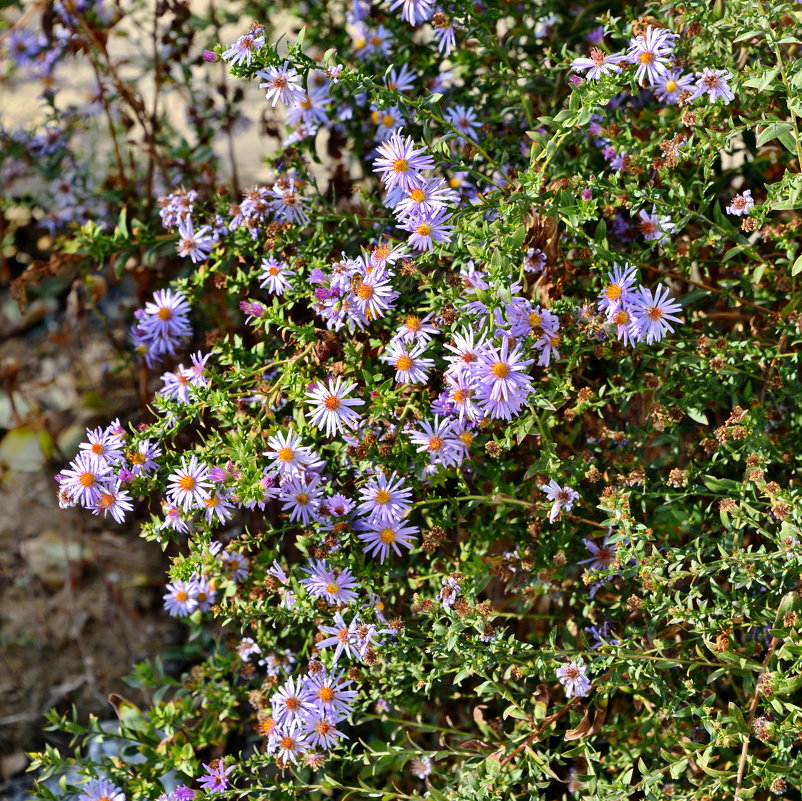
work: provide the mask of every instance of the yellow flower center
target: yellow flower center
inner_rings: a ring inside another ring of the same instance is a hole
[[[331,688],[327,687],[321,687],[317,693],[319,700],[325,703],[330,703],[334,698],[334,692]]]
[[[613,318],[614,323],[619,326],[626,325],[629,321],[629,315],[626,311],[622,310],[615,314]]]
[[[395,119],[391,114],[386,114],[381,117],[382,126],[390,128],[394,123]]]
[[[306,505],[309,501],[309,496],[304,493],[300,493],[296,496],[296,500],[299,505]]]
[[[180,589],[175,596],[175,600],[182,603],[188,600],[188,593]]]
[[[606,288],[605,293],[606,297],[610,300],[617,300],[621,297],[622,291],[620,286],[616,284],[611,284]]]
[[[196,481],[194,477],[190,475],[185,475],[180,478],[179,482],[179,486],[182,490],[187,491],[193,490],[196,486]]]
[[[380,531],[380,538],[383,543],[388,544],[395,542],[396,538],[395,530],[392,528],[386,528]]]
[[[294,451],[288,447],[284,447],[278,451],[277,456],[279,460],[285,463],[291,462],[294,458]]]
[[[428,223],[422,223],[416,228],[416,232],[419,236],[426,237],[430,235],[432,231],[432,226]]]
[[[380,489],[376,494],[375,498],[375,502],[378,504],[383,505],[387,504],[391,498],[390,493],[384,489]]]
[[[413,200],[414,202],[419,203],[426,199],[426,194],[422,189],[416,188],[408,193],[409,198]]]
[[[668,92],[674,92],[678,90],[678,85],[676,81],[672,80],[668,80],[665,85],[665,90]]]
[[[167,307],[160,307],[157,313],[158,318],[164,321],[166,321],[172,318],[172,310]]]
[[[415,316],[410,316],[406,318],[405,325],[408,330],[412,332],[416,332],[421,328],[422,324],[421,319]]]
[[[397,360],[395,365],[397,370],[402,371],[407,371],[411,369],[413,365],[413,360],[410,356],[406,355],[401,355]]]
[[[433,452],[440,451],[443,447],[443,439],[437,436],[431,436],[429,442],[428,449]]]
[[[474,438],[469,432],[465,431],[460,434],[459,438],[465,445],[469,447],[473,444]]]
[[[365,283],[361,283],[357,289],[356,293],[359,298],[363,300],[368,300],[372,297],[374,293],[374,289],[372,285]]]
[[[394,161],[392,168],[394,172],[399,173],[406,172],[409,168],[409,164],[407,160],[402,158],[399,158]]]
[[[496,378],[503,379],[508,375],[509,371],[509,367],[505,363],[501,362],[496,362],[491,368],[491,372]]]
[[[83,472],[78,480],[83,487],[88,488],[93,487],[96,481],[94,474],[90,472]]]
[[[649,51],[640,53],[639,59],[642,64],[650,64],[654,62],[655,58],[653,53]]]

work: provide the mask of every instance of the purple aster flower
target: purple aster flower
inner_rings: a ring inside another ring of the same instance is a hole
[[[164,601],[164,606],[171,616],[187,616],[191,614],[199,604],[193,594],[192,583],[180,580],[166,585],[167,592],[163,595]]]
[[[260,33],[254,32],[250,32],[240,37],[230,48],[222,52],[221,57],[226,61],[230,60],[232,65],[238,65],[244,63],[249,66],[251,62],[253,51],[260,49],[265,45],[265,37]]]
[[[455,355],[448,357],[449,367],[446,372],[455,375],[468,371],[474,371],[478,365],[480,352],[484,349],[486,342],[480,336],[479,341],[475,341],[476,332],[470,327],[453,336],[454,344],[446,344],[445,348]]]
[[[352,681],[342,679],[342,672],[336,675],[325,672],[320,672],[309,676],[305,682],[315,705],[321,714],[325,714],[328,718],[335,721],[343,719],[352,713],[353,709],[352,705],[359,692],[345,689]]]
[[[175,341],[184,337],[191,336],[192,330],[187,319],[191,308],[185,296],[179,292],[167,289],[154,292],[152,301],[146,304],[138,322],[138,326],[148,339],[157,341],[161,352],[173,353]]]
[[[592,684],[586,674],[586,669],[581,661],[572,661],[572,662],[557,669],[556,674],[557,678],[564,688],[568,698],[585,696],[592,689]]]
[[[185,785],[178,785],[174,791],[173,794],[175,801],[194,801],[197,791],[190,788]]]
[[[205,498],[203,502],[205,509],[205,516],[207,523],[211,524],[216,516],[220,523],[224,523],[231,519],[232,515],[231,510],[235,508],[234,504],[230,502],[231,491],[222,488]]]
[[[478,121],[476,112],[474,110],[462,105],[457,105],[452,108],[445,111],[445,117],[460,133],[463,139],[467,138],[478,142],[477,132],[480,126]]]
[[[252,637],[244,637],[236,647],[237,653],[241,660],[246,661],[253,655],[262,653],[261,649]]]
[[[409,549],[413,548],[413,543],[420,530],[414,526],[406,526],[398,522],[375,523],[368,523],[369,528],[359,533],[358,538],[363,544],[363,552],[369,555],[377,556],[382,564],[388,556],[391,549],[399,556],[401,556],[399,545]]]
[[[90,779],[82,789],[82,791],[78,797],[78,801],[125,801],[126,797],[123,791],[106,779]]]
[[[300,728],[312,747],[319,747],[328,750],[334,748],[341,739],[347,739],[345,735],[335,727],[335,721],[315,710],[304,718]]]
[[[395,207],[395,212],[402,223],[408,220],[416,221],[427,215],[445,207],[448,203],[453,203],[457,197],[453,190],[447,185],[445,179],[439,178],[421,178],[420,184],[407,191]]]
[[[603,75],[616,73],[622,70],[618,63],[627,59],[627,55],[623,53],[606,54],[597,47],[592,47],[590,54],[590,58],[576,58],[571,63],[571,69],[577,72],[587,71],[586,79],[595,81],[600,79]]]
[[[389,345],[387,351],[381,356],[381,360],[392,365],[396,371],[395,377],[397,382],[403,384],[412,384],[425,383],[428,378],[428,372],[434,365],[434,360],[422,357],[427,348],[425,341],[410,345],[400,341],[392,341]]]
[[[79,444],[79,449],[83,451],[87,451],[97,457],[110,464],[114,464],[122,459],[122,455],[123,437],[115,431],[99,427],[93,430],[86,428],[87,438],[87,442]]]
[[[271,101],[274,109],[278,101],[288,106],[304,99],[305,93],[301,85],[297,70],[290,66],[289,62],[285,61],[281,67],[269,67],[264,71],[257,71],[256,76],[263,78],[265,82],[259,84],[259,88],[267,88],[266,99]]]
[[[99,515],[104,517],[109,513],[116,522],[120,524],[124,522],[126,512],[131,511],[133,507],[130,494],[125,490],[121,490],[118,482],[114,487],[108,486],[101,488],[99,497],[94,505],[93,514]]]
[[[93,508],[100,499],[102,491],[108,488],[114,478],[112,467],[103,459],[91,453],[85,451],[80,453],[70,464],[69,469],[62,471],[60,481],[60,490],[68,495],[73,503],[79,503],[86,508]]]
[[[729,206],[726,207],[726,213],[737,216],[748,215],[755,203],[752,197],[751,190],[747,189],[740,194],[736,194]]]
[[[627,305],[636,281],[635,268],[631,265],[625,263],[623,267],[615,265],[613,271],[608,274],[608,284],[601,292],[599,296],[599,309],[612,314]]]
[[[600,45],[604,38],[606,30],[604,25],[600,25],[589,32],[585,37],[591,44],[596,45]]]
[[[234,551],[222,550],[217,553],[217,558],[222,565],[228,576],[233,581],[238,582],[247,577],[249,573],[249,569],[247,559],[241,554]],[[219,547],[219,543],[213,543]]]
[[[302,445],[301,439],[295,431],[289,430],[285,433],[280,431],[268,438],[267,443],[270,449],[264,454],[272,459],[270,467],[277,470],[283,475],[289,475],[305,471],[312,459],[308,449]]]
[[[690,100],[698,98],[707,93],[709,102],[714,103],[720,98],[724,100],[725,106],[734,99],[734,95],[729,86],[728,81],[733,77],[731,72],[724,70],[717,70],[706,68],[701,72],[697,72],[695,87],[691,96]]]
[[[353,302],[357,311],[368,320],[374,320],[384,315],[398,296],[392,287],[391,278],[392,274],[385,269],[375,268],[368,274],[364,276],[353,292]]]
[[[640,221],[637,226],[645,240],[661,243],[667,240],[669,234],[675,231],[676,227],[669,216],[660,216],[655,213],[654,205],[651,214],[644,209],[639,212]]]
[[[233,764],[226,768],[221,758],[214,761],[211,765],[203,764],[203,767],[208,774],[197,779],[204,791],[214,793],[225,791],[228,787],[228,776],[235,767]]]
[[[439,464],[445,467],[458,465],[462,457],[462,449],[460,441],[454,436],[453,421],[446,419],[441,419],[435,414],[434,423],[424,420],[420,423],[421,430],[415,430],[411,432],[410,439],[417,448],[418,453],[427,453],[431,464]]]
[[[427,152],[425,147],[415,149],[413,140],[410,136],[405,138],[398,132],[377,148],[378,156],[374,161],[374,172],[381,173],[382,180],[388,190],[398,187],[408,192],[420,183],[420,171],[434,168],[434,160]]]
[[[193,263],[204,261],[208,258],[214,243],[208,232],[210,230],[208,226],[203,226],[195,232],[191,216],[187,216],[177,222],[179,237],[177,245],[177,252],[184,258],[189,257]]]
[[[335,433],[341,433],[344,428],[353,429],[361,422],[361,415],[350,407],[364,405],[364,401],[358,398],[345,397],[357,387],[356,383],[345,383],[340,377],[318,385],[307,394],[307,402],[311,404],[313,408],[308,414],[309,422],[321,430],[325,429],[327,437],[333,437]]]
[[[383,77],[383,82],[388,89],[404,92],[414,89],[417,78],[416,73],[407,64],[403,64],[398,71],[394,67]]]
[[[394,0],[390,6],[390,10],[394,10],[401,5],[401,17],[411,25],[415,26],[424,22],[431,18],[434,10],[434,0]]]
[[[403,228],[411,233],[408,242],[410,246],[419,251],[433,251],[435,242],[442,243],[448,243],[451,239],[451,232],[455,226],[447,224],[452,215],[445,209],[439,208],[432,212],[424,212],[416,219],[409,219],[405,220]]]
[[[541,490],[545,492],[548,500],[552,502],[552,506],[549,515],[549,521],[553,523],[557,518],[563,509],[570,511],[574,503],[579,497],[579,493],[568,486],[562,487],[553,479],[546,485],[541,487]]]
[[[202,577],[194,577],[191,581],[189,585],[190,592],[197,604],[197,608],[201,611],[208,611],[214,603],[216,598],[216,590],[209,580]]]
[[[642,84],[646,81],[653,86],[659,77],[667,71],[670,58],[672,54],[676,35],[664,28],[659,28],[649,25],[644,33],[631,40],[627,56],[629,62],[637,66],[635,80]]]
[[[612,563],[616,558],[617,546],[609,541],[610,533],[605,535],[601,544],[597,544],[587,538],[583,538],[583,543],[591,555],[589,558],[579,561],[579,564],[589,564],[591,570],[596,570],[603,571],[609,569]]]
[[[300,582],[311,596],[317,598],[324,598],[328,603],[333,604],[349,603],[359,596],[351,588],[360,586],[348,568],[330,569],[325,560],[316,560],[315,562],[310,561],[307,567],[302,568],[303,572],[307,573],[309,577]]]
[[[694,80],[692,75],[688,74],[683,74],[681,69],[672,69],[665,72],[658,77],[652,84],[652,88],[658,100],[664,103],[671,105],[676,104],[681,94],[685,91],[690,91]]]
[[[547,262],[547,255],[539,248],[529,248],[524,259],[524,269],[527,274],[535,274],[542,273]]]
[[[319,626],[319,632],[330,635],[317,643],[318,649],[324,649],[335,645],[335,650],[332,667],[336,664],[340,656],[344,651],[348,656],[359,658],[356,630],[359,625],[358,615],[354,616],[350,623],[346,624],[341,613],[337,612],[334,617],[332,626]]]
[[[291,179],[287,181],[280,181],[272,188],[271,193],[274,199],[270,201],[270,206],[278,219],[285,219],[292,223],[302,226],[308,224],[308,217],[302,206],[306,202],[297,189],[294,181]]]
[[[127,457],[130,463],[130,469],[134,476],[142,474],[147,475],[158,468],[158,464],[157,459],[162,455],[162,451],[158,444],[152,443],[149,439],[145,439],[136,445],[134,450],[128,452]]]
[[[212,486],[208,479],[208,469],[206,465],[198,461],[197,457],[193,454],[188,465],[186,461],[186,455],[182,456],[181,466],[168,477],[167,495],[170,501],[186,511],[192,508],[204,508],[206,500],[209,496],[209,490]]]
[[[456,32],[458,29],[451,19],[441,12],[434,14],[433,23],[434,34],[438,50],[444,58],[448,58],[455,46],[456,42]]]
[[[673,301],[670,297],[668,288],[664,285],[660,285],[653,291],[641,286],[638,293],[633,296],[631,304],[633,319],[632,327],[637,332],[638,338],[644,338],[648,344],[661,340],[667,332],[674,332],[673,328],[668,321],[681,322],[680,318],[675,315],[683,310],[681,305]]]
[[[482,411],[474,401],[477,396],[478,380],[466,371],[455,374],[446,375],[446,381],[448,385],[447,396],[448,401],[453,407],[453,413],[458,415],[460,422],[466,419],[471,420],[479,420],[482,416]]]
[[[314,710],[313,695],[300,677],[296,679],[290,677],[271,697],[271,702],[274,720],[281,726],[285,727],[302,720],[305,714]]]
[[[409,488],[404,486],[404,479],[400,477],[394,471],[388,478],[384,473],[380,472],[370,478],[365,486],[359,490],[362,501],[358,508],[359,512],[367,516],[371,522],[381,522],[398,521],[402,519],[411,507],[410,503],[412,492]]]
[[[278,261],[272,257],[262,259],[262,271],[259,276],[261,288],[267,288],[269,292],[278,296],[282,296],[287,289],[291,288],[290,278],[295,275],[294,271],[290,269],[288,264],[283,261]]]
[[[632,345],[641,339],[641,335],[632,325],[634,319],[630,311],[625,308],[620,308],[609,316],[607,322],[615,326],[617,339],[627,345]]]
[[[480,383],[478,389],[480,403],[487,414],[494,418],[508,419],[519,411],[531,391],[532,378],[526,373],[527,368],[532,364],[534,360],[524,360],[520,351],[516,346],[510,353],[508,339],[504,336],[500,348],[487,343],[479,354],[479,359],[476,369]]]
[[[444,607],[453,607],[458,595],[461,594],[461,587],[455,578],[451,577],[442,580],[442,586],[436,598],[440,600]]]
[[[306,525],[316,518],[321,498],[321,491],[318,485],[319,478],[314,474],[310,481],[306,475],[299,475],[284,480],[281,489],[280,499],[283,503],[282,511],[290,511],[290,521],[298,521]]]
[[[409,315],[405,317],[404,322],[393,338],[394,341],[407,342],[418,342],[428,344],[432,336],[439,333],[439,329],[431,321],[433,317],[431,313],[422,318],[416,315]]]
[[[410,762],[410,771],[417,779],[425,780],[432,772],[432,760],[430,756],[414,757]]]
[[[308,742],[306,734],[301,731],[302,722],[300,721],[290,725],[278,728],[271,739],[275,746],[278,757],[285,762],[297,763],[298,757],[304,754],[308,749]]]

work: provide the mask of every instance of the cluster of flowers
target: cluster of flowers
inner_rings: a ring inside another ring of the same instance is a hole
[[[400,226],[411,234],[407,244],[419,251],[433,251],[435,243],[448,243],[454,226],[447,224],[451,217],[446,205],[455,201],[455,194],[442,178],[426,177],[422,171],[434,168],[434,161],[424,148],[416,148],[411,137],[404,138],[398,131],[385,143],[378,148],[378,156],[374,162],[374,172],[379,173],[387,191],[386,205],[393,209]]]
[[[174,355],[181,342],[192,336],[192,329],[189,322],[190,304],[182,293],[168,289],[156,291],[151,301],[134,313],[136,322],[130,330],[130,338],[137,353],[145,359],[147,366],[152,367],[166,355]]]
[[[627,62],[636,66],[635,79],[640,85],[648,85],[660,101],[669,104],[692,101],[707,93],[710,103],[722,99],[726,105],[735,98],[727,82],[734,76],[728,71],[705,68],[694,76],[682,73],[682,69],[671,66],[675,60],[674,49],[678,35],[665,28],[660,28],[648,25],[644,32],[631,39],[628,51],[608,54],[597,47],[592,47],[590,58],[576,58],[571,63],[571,68],[578,72],[586,71],[587,80],[598,80],[604,75],[622,72],[621,62]]]
[[[54,476],[59,483],[59,504],[62,509],[79,505],[101,516],[111,515],[118,523],[122,523],[127,512],[133,508],[130,493],[122,487],[141,475],[151,475],[157,468],[161,447],[145,439],[126,452],[126,434],[119,421],[115,420],[105,428],[87,429],[87,441],[80,444],[78,456],[71,462],[69,468]]]
[[[659,284],[653,291],[637,283],[635,268],[630,265],[615,266],[613,271],[608,274],[608,283],[599,296],[599,308],[606,316],[608,324],[614,327],[616,338],[629,345],[645,340],[648,345],[660,341],[667,333],[675,331],[669,321],[681,322],[676,314],[681,312],[681,306],[670,298],[668,287]]]

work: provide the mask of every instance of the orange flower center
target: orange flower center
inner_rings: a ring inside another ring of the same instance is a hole
[[[395,365],[397,370],[402,371],[407,371],[411,369],[413,365],[413,360],[410,356],[406,355],[401,355],[397,360]]]
[[[279,450],[277,454],[278,459],[283,462],[287,463],[291,462],[294,458],[294,451],[288,447],[284,447]]]
[[[160,307],[157,313],[158,318],[164,321],[166,321],[172,318],[172,310],[167,307]]]
[[[334,395],[330,395],[325,399],[324,404],[325,408],[331,411],[337,409],[340,404],[340,399]]]
[[[422,237],[426,237],[430,235],[432,231],[432,226],[428,223],[421,223],[416,229],[416,233]]]
[[[508,375],[509,371],[509,367],[504,362],[497,362],[491,367],[491,371],[494,376],[500,379],[504,378]]]
[[[317,694],[319,699],[325,703],[330,703],[334,698],[334,692],[331,688],[327,687],[321,687]]]
[[[179,482],[179,486],[182,490],[187,491],[193,490],[196,486],[196,481],[194,477],[190,475],[185,475],[180,478]]]
[[[96,483],[96,479],[93,473],[89,472],[85,472],[80,475],[79,481],[82,486],[86,488],[91,488]]]
[[[408,171],[409,167],[408,160],[401,158],[395,160],[392,166],[393,172],[400,173]]]

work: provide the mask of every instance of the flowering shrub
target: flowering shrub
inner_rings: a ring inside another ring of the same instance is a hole
[[[78,767],[65,791],[85,801],[202,797],[474,799],[766,798],[799,789],[802,665],[800,609],[800,254],[802,69],[798,6],[785,2],[667,5],[606,11],[602,7],[400,0],[388,5],[300,4],[298,24],[280,41],[259,23],[202,54],[208,70],[225,65],[232,85],[256,85],[266,92],[261,113],[286,121],[285,139],[252,184],[232,194],[167,161],[158,212],[149,215],[147,191],[132,224],[112,213],[65,234],[68,251],[101,266],[135,256],[145,264],[172,264],[177,279],[149,296],[130,326],[131,357],[154,372],[153,401],[140,419],[89,430],[78,455],[58,474],[60,505],[115,519],[143,515],[142,535],[174,553],[164,595],[165,612],[187,622],[186,674],[168,676],[160,660],[137,666],[130,683],[153,692],[147,710],[116,697],[121,751],[101,764],[50,749],[33,756],[41,777]],[[53,712],[49,722],[84,743],[103,729]]]

